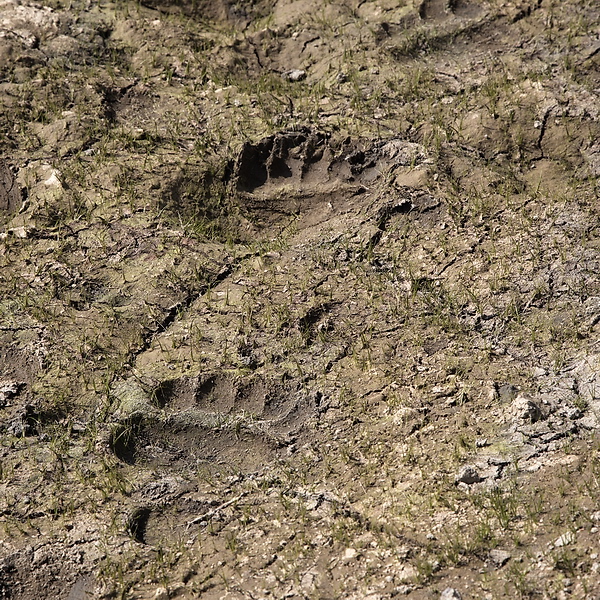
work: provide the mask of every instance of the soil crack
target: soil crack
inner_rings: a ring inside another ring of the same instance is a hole
[[[155,327],[146,332],[139,347],[131,354],[130,361],[132,364],[138,356],[144,353],[151,347],[156,335],[163,333],[171,326],[182,313],[188,309],[200,298],[209,292],[213,287],[222,282],[230,276],[241,262],[249,257],[258,255],[258,253],[253,253],[226,265],[215,275],[211,281],[203,286],[195,292],[188,295],[181,301],[176,303],[168,308],[166,314]]]

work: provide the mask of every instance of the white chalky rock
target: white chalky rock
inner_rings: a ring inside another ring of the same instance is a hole
[[[533,423],[542,419],[543,415],[542,411],[538,404],[530,397],[527,394],[519,393],[511,405],[511,414],[516,420]]]
[[[462,597],[459,591],[454,588],[448,587],[443,590],[440,596],[440,600],[462,600]]]

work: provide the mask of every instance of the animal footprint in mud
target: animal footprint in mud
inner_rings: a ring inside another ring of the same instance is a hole
[[[130,464],[144,464],[154,466],[191,466],[201,462],[231,465],[239,469],[253,471],[272,461],[286,444],[300,431],[315,412],[314,398],[303,390],[257,377],[238,378],[226,373],[213,373],[197,377],[185,377],[160,383],[151,393],[143,390],[139,383],[130,381],[116,388],[114,394],[131,410],[114,426],[110,439],[110,447],[119,459]],[[130,402],[133,395],[136,402]]]

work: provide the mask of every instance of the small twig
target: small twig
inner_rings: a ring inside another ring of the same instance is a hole
[[[208,520],[215,516],[220,511],[226,508],[235,503],[245,496],[249,492],[243,492],[243,493],[232,499],[203,514],[198,516],[191,520],[187,524],[187,529],[191,526]]]

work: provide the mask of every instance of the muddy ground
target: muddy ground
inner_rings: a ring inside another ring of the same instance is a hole
[[[164,598],[413,599],[600,598],[600,203],[600,7],[592,0],[501,2],[497,0],[260,0],[247,2],[0,0],[0,597],[9,599]]]

